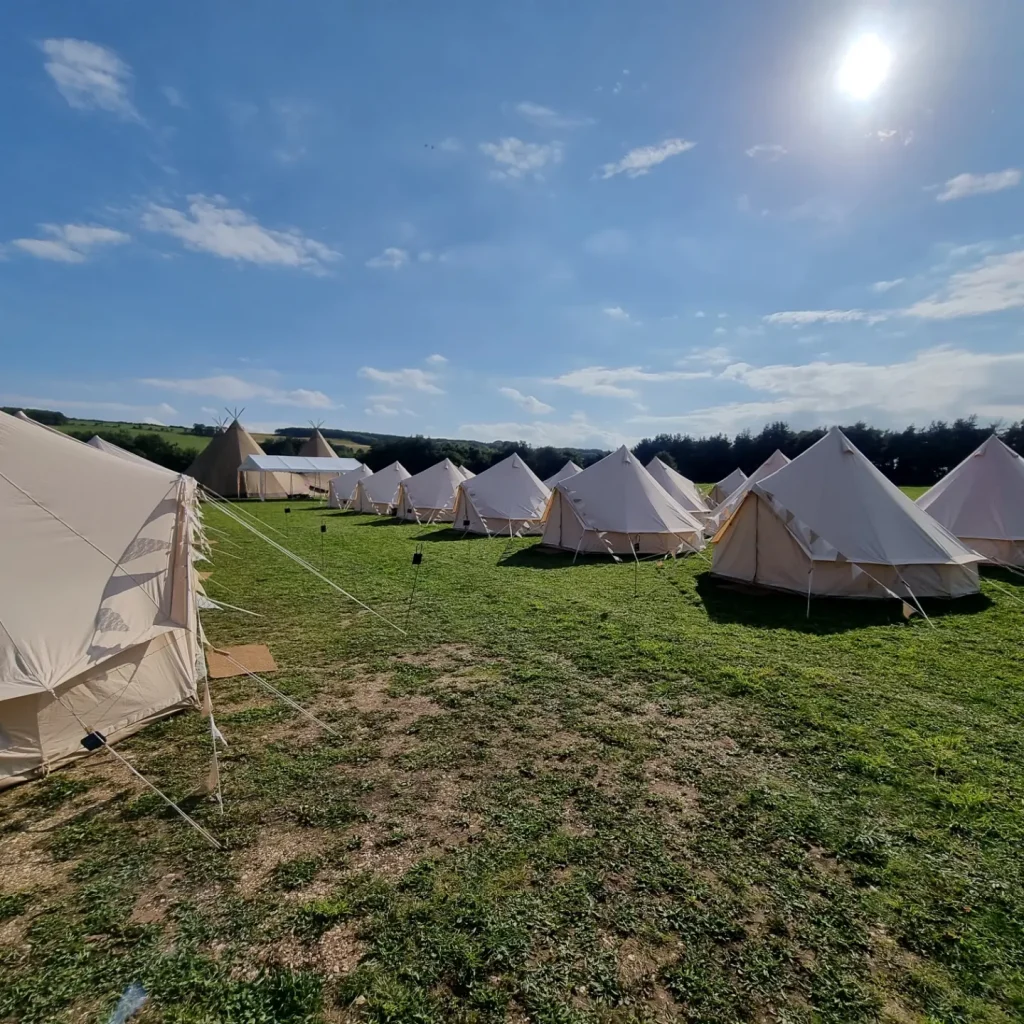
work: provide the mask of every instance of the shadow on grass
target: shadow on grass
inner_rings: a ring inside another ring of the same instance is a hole
[[[375,516],[371,521],[356,524],[365,527],[380,527],[403,526],[415,525],[414,521],[404,520],[393,517],[389,517]]]
[[[1024,570],[1013,570],[999,566],[985,565],[979,565],[980,578],[995,581],[1001,584],[1024,590]]]
[[[600,566],[618,569],[620,571],[627,569],[631,570],[635,563],[627,556],[617,562],[608,555],[581,553],[574,558],[573,552],[535,544],[530,547],[517,550],[498,562],[500,567],[543,569],[563,569],[584,566]]]
[[[746,584],[717,579],[705,571],[696,579],[696,589],[712,621],[772,629],[785,629],[815,634],[832,634],[875,626],[904,624],[929,628],[917,615],[906,624],[902,612],[902,603],[892,599],[866,600],[812,597],[808,619],[806,597]],[[992,602],[986,595],[979,594],[949,600],[925,599],[920,603],[929,618],[937,620],[947,616],[976,614],[991,608]]]
[[[479,541],[498,540],[502,538],[494,537],[490,538],[484,535],[469,533],[451,526],[434,530],[417,535],[413,540],[420,541],[443,542],[452,541]]]

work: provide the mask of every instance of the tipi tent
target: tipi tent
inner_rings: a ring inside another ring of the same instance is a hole
[[[337,452],[331,447],[318,428],[315,428],[313,434],[303,442],[297,454],[304,457],[325,458],[338,458]]]
[[[993,434],[973,453],[918,499],[917,505],[934,518],[968,547],[996,563],[1024,566],[1024,459]]]
[[[582,469],[573,460],[568,460],[557,472],[543,481],[545,486],[552,488],[558,483],[582,472]]]
[[[0,787],[41,774],[86,751],[80,742],[88,733],[99,732],[110,742],[133,733],[151,721],[196,701],[196,683],[205,672],[197,625],[198,584],[192,561],[192,545],[197,528],[197,487],[192,479],[62,440],[54,434],[0,412],[0,579],[11,583],[0,590]]]
[[[260,474],[255,472],[238,473],[241,464],[249,455],[264,454],[262,449],[236,418],[227,428],[213,436],[186,472],[214,494],[227,498],[259,497],[261,493]],[[292,494],[308,494],[308,487],[301,476],[290,477],[283,474],[269,474],[263,482],[263,496],[269,498],[285,498]]]
[[[541,533],[544,512],[551,492],[536,476],[518,454],[513,454],[460,485],[457,494],[454,515],[455,528],[478,534],[523,535]]]
[[[712,572],[718,576],[809,595],[874,598],[897,596],[912,601],[922,597],[954,597],[978,592],[977,562],[982,560],[909,499],[860,453],[839,429],[835,427],[798,458],[746,490],[742,500],[716,536]]]
[[[737,467],[723,479],[714,484],[708,495],[709,504],[712,508],[722,503],[731,494],[747,480],[747,476],[741,469]]]
[[[357,468],[344,472],[330,481],[328,508],[349,508],[358,482],[373,475],[371,470],[364,464],[360,464]]]
[[[579,552],[610,554],[614,557],[675,554],[704,548],[703,524],[662,487],[627,448],[622,448],[555,486],[549,503],[542,541],[544,545]]]
[[[791,462],[781,451],[777,450],[747,478],[722,502],[711,511],[707,517],[708,523],[716,529],[721,526],[736,509],[752,486]]]
[[[357,481],[351,504],[352,508],[362,513],[388,515],[397,502],[399,485],[411,476],[401,463],[396,461],[376,473]]]
[[[106,441],[95,434],[86,444],[98,450],[145,467],[164,471],[174,476],[178,476],[153,462],[126,450],[117,445]]]
[[[452,521],[456,490],[465,479],[457,466],[447,458],[400,483],[395,515],[400,518],[430,523]]]
[[[703,497],[695,484],[687,478],[655,457],[646,467],[648,471],[661,486],[687,511],[701,520],[708,515],[709,509]]]

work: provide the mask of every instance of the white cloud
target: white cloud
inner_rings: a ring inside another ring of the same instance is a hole
[[[950,418],[975,413],[984,418],[1018,419],[1024,415],[1024,353],[989,354],[944,347],[921,351],[905,361],[888,364],[816,361],[805,365],[775,365],[756,367],[743,363],[732,364],[721,373],[723,379],[744,385],[765,397],[698,409],[681,415],[633,417],[629,422],[652,428],[688,430],[702,432],[730,432],[781,418],[798,427],[863,418],[879,425],[901,426],[938,417]]]
[[[990,256],[974,267],[952,275],[943,291],[912,305],[902,312],[909,316],[926,319],[949,319],[986,314],[1024,307],[1024,249]]]
[[[695,363],[711,366],[724,366],[732,362],[732,355],[725,346],[709,346],[711,347],[695,348],[685,357],[679,361],[679,365]]]
[[[485,441],[498,440],[524,441],[533,445],[572,446],[592,446],[604,448],[615,448],[634,439],[591,423],[583,413],[574,413],[568,421],[556,422],[551,421],[466,423],[459,426],[458,433],[463,437]]]
[[[365,400],[370,403],[381,403],[393,405],[402,401],[400,394],[390,393],[379,393],[377,394],[370,394],[365,397]]]
[[[53,38],[42,41],[41,47],[46,56],[45,69],[69,104],[76,109],[99,109],[114,113],[128,120],[142,121],[130,97],[132,74],[130,67],[111,50],[91,42],[70,38]]]
[[[296,229],[276,230],[263,227],[255,218],[243,211],[229,207],[223,196],[189,195],[187,212],[150,202],[141,219],[143,229],[177,237],[187,248],[208,253],[222,258],[264,265],[277,265],[295,267],[315,273],[324,273],[325,264],[339,259],[341,255],[322,243],[307,237]]]
[[[713,334],[716,335],[723,335],[727,333],[726,327],[719,326],[714,329]]]
[[[401,411],[400,409],[381,403],[376,403],[365,408],[364,413],[369,416],[383,416],[392,417],[400,415]]]
[[[28,396],[13,394],[1,394],[0,404],[11,407],[30,408],[42,408],[61,411],[72,411],[94,416],[98,418],[113,417],[128,417],[142,422],[148,418],[160,418],[165,421],[176,416],[178,410],[166,403],[160,403],[154,406],[97,400]]]
[[[525,394],[512,387],[502,387],[498,389],[501,394],[514,401],[527,411],[535,415],[544,415],[554,411],[553,407],[530,395]]]
[[[653,168],[671,157],[684,153],[695,147],[696,143],[679,138],[669,138],[657,145],[638,147],[628,152],[620,161],[603,165],[599,172],[602,179],[608,179],[624,172],[631,179],[647,174]]]
[[[435,353],[428,356],[425,361],[429,364],[436,365],[444,365],[448,363],[448,360],[445,356]]]
[[[1018,169],[1012,168],[1001,171],[983,174],[962,173],[946,181],[944,189],[935,197],[940,203],[972,196],[992,193],[1017,186],[1021,183],[1022,172]]]
[[[697,318],[704,318],[706,315],[704,311],[699,310],[693,315]]]
[[[569,129],[589,125],[594,123],[593,119],[573,117],[560,114],[555,110],[533,102],[524,101],[517,104],[514,109],[517,114],[539,127],[550,129]]]
[[[187,109],[187,105],[181,92],[176,88],[172,86],[163,86],[161,91],[170,106],[181,109]]]
[[[463,148],[463,144],[458,138],[452,137],[447,137],[437,144],[436,148],[445,152],[454,153],[461,152]]]
[[[758,158],[772,162],[776,161],[787,154],[787,150],[784,146],[780,144],[758,143],[745,150],[746,155],[753,159]]]
[[[38,258],[61,262],[78,263],[84,262],[96,246],[123,244],[130,241],[130,236],[123,232],[95,225],[69,224],[65,225],[41,224],[40,229],[52,237],[42,239],[22,238],[13,240],[11,244]]]
[[[415,368],[407,368],[389,371],[366,366],[358,370],[359,377],[399,388],[406,388],[434,394],[444,394],[443,390],[434,383],[438,376],[434,373]]]
[[[832,324],[858,322],[875,323],[885,319],[889,315],[883,311],[868,311],[856,309],[846,310],[809,310],[776,312],[762,318],[766,323],[796,326],[818,323],[828,323]]]
[[[384,268],[397,270],[408,263],[409,255],[406,250],[394,247],[388,247],[380,254],[366,261],[366,267],[378,269]]]
[[[494,142],[480,143],[479,148],[482,153],[492,159],[498,167],[491,174],[497,178],[508,180],[522,179],[529,176],[542,178],[541,172],[547,165],[560,163],[563,155],[562,145],[559,141],[543,144],[525,142],[515,137],[507,137]]]
[[[905,282],[905,278],[901,277],[895,279],[878,281],[872,284],[872,290],[878,293],[885,293]]]
[[[631,322],[631,317],[629,313],[620,306],[613,306],[603,308],[602,312],[611,319],[623,322]]]
[[[622,383],[659,382],[687,380],[712,377],[711,372],[667,371],[647,371],[638,366],[614,368],[595,366],[572,371],[553,378],[546,379],[545,383],[557,385],[595,396],[634,399],[638,397],[635,388],[623,387]]]
[[[321,391],[301,388],[293,389],[283,389],[229,375],[216,375],[202,378],[142,378],[140,383],[161,389],[191,395],[216,398],[221,401],[239,401],[262,400],[275,405],[283,405],[314,409],[336,408],[329,397]]]

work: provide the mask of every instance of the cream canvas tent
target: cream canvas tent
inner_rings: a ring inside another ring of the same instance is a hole
[[[318,428],[315,428],[313,434],[303,442],[297,454],[304,457],[323,458],[339,458],[336,451],[331,447]]]
[[[86,444],[105,453],[148,467],[162,469],[156,464],[151,461],[126,450],[117,445],[106,441],[95,434]]]
[[[543,525],[543,515],[551,492],[536,476],[518,454],[514,454],[459,485],[454,513],[454,528],[478,534],[522,535],[540,533]]]
[[[738,467],[712,487],[708,496],[708,500],[712,508],[722,503],[731,494],[746,481],[747,475]]]
[[[398,499],[398,491],[401,483],[410,477],[409,472],[397,461],[375,473],[357,481],[351,504],[352,508],[362,513],[383,515],[390,514]]]
[[[970,548],[994,563],[1024,566],[1024,459],[993,434],[973,453],[917,500],[918,505]]]
[[[781,451],[776,450],[738,487],[722,502],[718,505],[708,514],[707,519],[708,524],[715,529],[721,526],[736,509],[752,486],[791,462]]]
[[[543,481],[545,486],[552,488],[558,483],[582,472],[582,469],[573,460],[568,460],[557,472]]]
[[[463,478],[467,480],[472,478],[477,475],[464,466],[460,466],[456,468],[458,468]]]
[[[452,521],[456,490],[465,479],[457,466],[447,458],[400,483],[395,513],[399,518],[427,523]]]
[[[372,476],[372,471],[364,464],[360,464],[357,468],[344,472],[330,481],[328,507],[333,508],[348,508],[354,495],[357,483],[361,480]]]
[[[226,498],[260,497],[261,493],[261,473],[239,473],[239,467],[249,455],[263,455],[262,449],[236,418],[227,428],[213,436],[188,469],[186,473],[214,493]],[[264,498],[285,498],[292,494],[307,494],[308,487],[302,477],[290,477],[270,473],[262,482]]]
[[[741,502],[715,538],[713,575],[809,595],[869,598],[897,596],[913,602],[922,597],[954,597],[978,592],[977,555],[966,549],[954,536],[917,506],[861,454],[838,428],[834,428],[794,461],[747,489]]]
[[[196,701],[196,683],[205,671],[195,615],[199,590],[191,556],[198,530],[196,482],[159,467],[139,464],[68,440],[0,413],[0,580],[0,756],[0,787],[44,773],[85,751],[80,740],[97,730],[110,742],[131,734],[153,720]]]
[[[629,450],[623,447],[557,485],[553,490],[547,511],[542,543],[547,546],[588,553],[606,553],[614,557],[675,554],[699,550],[704,547],[703,525],[660,485]]]
[[[661,486],[687,511],[702,521],[707,516],[709,509],[697,486],[690,480],[655,457],[646,467],[648,471]]]

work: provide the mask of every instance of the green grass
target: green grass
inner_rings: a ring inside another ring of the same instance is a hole
[[[327,734],[242,679],[215,684],[216,718],[231,744],[221,758],[226,813],[192,793],[207,770],[209,735],[195,713],[153,725],[118,748],[226,843],[216,853],[110,759],[98,757],[0,798],[0,1021],[103,1021],[127,983],[141,981],[152,997],[140,1020],[185,1022],[322,1021],[620,1024],[675,1020],[717,1022],[1010,1021],[1024,1017],[1024,766],[1020,578],[987,576],[981,597],[925,606],[934,624],[902,621],[897,605],[814,601],[808,621],[801,598],[746,596],[713,584],[701,558],[628,566],[535,553],[533,540],[452,539],[452,532],[294,505],[245,506],[287,535],[287,544],[320,566],[331,577],[409,631],[404,636],[316,581],[211,509],[205,515],[220,530],[209,593],[264,615],[206,614],[204,623],[214,643],[267,642],[280,666],[272,681],[314,710],[335,732]],[[419,542],[425,554],[417,578],[410,558]]]
[[[176,444],[183,449],[197,453],[205,448],[211,438],[194,434],[184,429],[165,427],[142,423],[134,423],[80,419],[69,419],[67,423],[55,428],[66,433],[88,431],[124,431],[133,435],[141,432],[158,434],[165,441]]]

